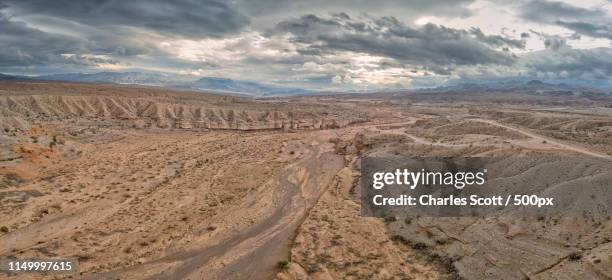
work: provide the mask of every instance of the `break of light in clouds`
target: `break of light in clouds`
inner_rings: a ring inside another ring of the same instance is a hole
[[[6,0],[0,2],[0,73],[32,75],[54,73],[112,71],[151,71],[185,75],[222,77],[317,90],[369,90],[436,86],[452,80],[489,80],[513,78],[533,78],[557,81],[578,81],[608,86],[612,83],[612,0],[573,1],[519,0],[474,1],[470,0],[451,1],[372,1],[288,1],[254,0],[220,1],[208,0],[150,1],[138,0],[132,1]]]

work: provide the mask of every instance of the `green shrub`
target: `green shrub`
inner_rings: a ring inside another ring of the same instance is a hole
[[[288,269],[289,265],[289,261],[285,260],[284,260],[277,262],[277,266],[280,270],[284,270]]]

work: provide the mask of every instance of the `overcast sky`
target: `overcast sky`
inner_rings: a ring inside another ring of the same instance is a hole
[[[492,80],[510,78],[532,78],[551,81],[577,81],[603,85],[612,84],[612,0],[548,1],[498,0],[494,1],[382,0],[335,1],[331,0],[293,1],[257,0],[214,1],[210,0],[133,0],[129,1],[81,0],[0,0],[0,73],[32,75],[54,73],[114,71],[150,71],[189,75],[222,77],[310,89],[343,90],[368,90],[435,86],[450,81]]]

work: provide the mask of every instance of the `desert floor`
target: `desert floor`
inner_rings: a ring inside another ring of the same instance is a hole
[[[261,99],[172,91],[154,88],[87,84],[8,82],[0,84],[0,260],[61,259],[77,261],[76,273],[0,275],[12,279],[474,279],[612,279],[612,222],[609,214],[518,219],[512,213],[476,218],[370,218],[361,216],[359,192],[359,159],[368,155],[469,156],[505,159],[493,165],[508,173],[506,179],[517,184],[535,180],[534,173],[556,175],[547,191],[573,193],[577,205],[567,205],[569,211],[588,211],[589,203],[612,203],[608,189],[612,180],[612,113],[601,107],[596,115],[577,109],[595,106],[583,100],[572,101],[571,110],[554,105],[485,99],[481,102],[364,95],[345,97],[326,96]],[[588,166],[572,163],[565,158],[585,158]],[[559,160],[524,161],[533,157],[555,157]]]

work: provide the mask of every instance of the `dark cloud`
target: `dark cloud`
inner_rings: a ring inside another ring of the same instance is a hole
[[[250,22],[248,18],[232,9],[224,3],[212,0],[197,1],[193,0],[165,1],[159,0],[147,1],[141,0],[129,1],[107,0],[81,1],[59,0],[50,1],[36,0],[3,0],[0,5],[0,66],[9,67],[56,66],[71,64],[82,67],[100,64],[116,64],[122,59],[139,56],[157,57],[161,55],[156,45],[157,38],[153,34],[196,38],[221,36],[239,31]]]
[[[594,80],[603,80],[608,82],[612,74],[612,48],[599,48],[582,50],[565,48],[555,51],[547,50],[533,53],[523,58],[520,64],[531,70],[530,75],[537,76],[555,78],[570,79],[583,81]]]
[[[462,30],[431,24],[427,24],[420,27],[411,27],[392,17],[354,19],[344,15],[340,16],[320,17],[312,14],[279,23],[275,31],[288,33],[294,36],[294,40],[307,46],[301,51],[311,54],[317,54],[332,53],[338,51],[348,51],[365,53],[392,58],[405,63],[415,65],[421,65],[435,72],[447,74],[449,69],[457,65],[488,64],[510,64],[513,60],[512,56],[495,49],[504,47],[519,48],[524,48],[524,42],[503,37],[485,35],[480,29]]]
[[[603,38],[612,39],[612,16],[605,10],[598,8],[594,8],[590,9],[578,7],[563,2],[549,1],[528,1],[519,8],[519,15],[524,19],[535,22],[561,26],[578,33],[597,38]]]
[[[463,79],[484,80],[507,79],[523,78],[528,79],[538,79],[555,82],[568,82],[575,85],[580,85],[592,87],[608,87],[612,86],[612,54],[612,48],[574,49],[567,47],[563,47],[555,50],[549,49],[527,53],[518,58],[512,68],[508,69],[495,70],[495,67],[484,67],[478,71],[469,71],[457,74]]]
[[[568,47],[564,47],[556,50],[549,49],[531,52],[521,55],[510,68],[505,67],[487,66],[467,67],[454,72],[454,76],[459,78],[453,80],[453,82],[478,81],[490,81],[490,82],[520,79],[538,79],[550,82],[557,83],[563,82],[578,86],[608,88],[612,86],[612,48],[572,49]]]
[[[455,0],[450,6],[447,0],[430,0],[426,1],[416,0],[380,0],[376,1],[368,0],[256,0],[237,0],[236,6],[242,11],[253,18],[253,21],[262,21],[275,23],[288,17],[296,15],[296,12],[300,14],[323,14],[343,12],[350,14],[357,14],[365,12],[372,15],[381,16],[392,16],[406,20],[413,19],[425,15],[435,15],[439,17],[468,17],[475,13],[467,6],[474,2],[474,0]]]
[[[77,22],[81,24],[93,26],[123,26],[143,28],[156,32],[160,32],[169,35],[176,35],[190,37],[220,36],[238,31],[249,23],[248,18],[231,8],[223,2],[212,0],[179,0],[175,1],[153,0],[132,0],[128,1],[110,0],[55,0],[51,1],[39,0],[7,0],[3,3],[16,15],[32,15],[53,17]]]
[[[118,64],[122,61],[146,60],[153,58],[163,62],[170,59],[159,59],[165,55],[157,48],[159,38],[186,37],[190,38],[219,37],[239,31],[249,23],[249,19],[222,2],[211,0],[198,1],[192,0],[166,1],[159,0],[147,1],[142,0],[128,1],[109,0],[87,1],[58,0],[54,1],[32,0],[25,1],[9,0],[0,0],[0,66],[10,71],[15,69],[56,68],[77,71],[103,64]]]
[[[533,31],[535,30],[530,30],[530,32],[538,36],[542,40],[543,40],[545,48],[553,51],[558,50],[562,48],[570,48],[567,44],[568,39],[570,40],[574,40],[579,39],[579,35],[575,34],[566,37],[558,35],[552,35],[541,32]]]
[[[121,58],[154,54],[158,52],[150,40],[143,40],[143,36],[121,29],[101,29],[67,25],[60,26],[71,31],[73,35],[67,35],[45,31],[35,28],[24,22],[8,16],[0,9],[0,67],[7,69],[21,69],[39,67],[77,70],[88,67],[94,67],[101,64],[119,64]],[[47,23],[51,26],[52,21],[40,23],[43,27]]]
[[[87,47],[83,41],[64,35],[49,34],[33,28],[28,27],[24,22],[14,21],[0,13],[0,66],[4,67],[11,66],[21,66],[44,65],[55,63],[71,63],[61,55],[69,53],[79,53]]]
[[[558,36],[553,36],[555,37],[550,37],[544,40],[545,48],[548,49],[557,50],[563,47],[567,47],[567,43],[565,39]]]
[[[473,27],[469,33],[475,36],[477,40],[484,43],[494,47],[512,47],[522,49],[525,47],[525,42],[521,40],[512,39],[510,38],[498,35],[485,35],[480,28]]]
[[[597,38],[603,38],[612,39],[612,19],[610,22],[602,24],[585,22],[568,22],[560,20],[556,22],[559,25],[574,31],[578,33]]]
[[[599,9],[589,9],[578,7],[562,2],[539,0],[529,1],[522,5],[519,10],[521,17],[533,21],[546,23],[550,22],[554,22],[560,19],[570,19],[593,18],[601,18],[606,16],[606,12]]]

